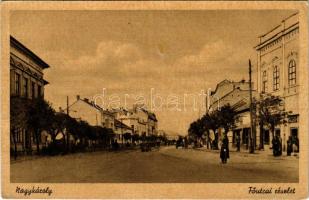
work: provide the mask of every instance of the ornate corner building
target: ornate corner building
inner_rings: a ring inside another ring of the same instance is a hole
[[[283,150],[285,150],[287,141],[290,136],[298,138],[299,130],[299,84],[300,86],[299,73],[299,25],[298,12],[281,21],[279,25],[263,35],[259,36],[259,43],[255,48],[257,52],[257,89],[260,94],[265,94],[267,93],[272,95],[281,97],[284,102],[284,110],[292,113],[288,117],[287,124],[276,127],[275,133],[282,137]],[[265,128],[263,131],[264,144],[269,144],[272,140],[272,134]]]

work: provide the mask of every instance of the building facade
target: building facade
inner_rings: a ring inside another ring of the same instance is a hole
[[[111,112],[113,112],[116,119],[117,119],[132,129],[132,133],[135,134],[148,136],[151,135],[157,135],[158,123],[158,121],[155,114],[145,109],[140,105],[133,105],[133,108],[128,110],[122,108],[120,109],[115,109]]]
[[[70,105],[68,110],[70,116],[78,120],[82,120],[87,122],[89,125],[94,126],[99,126],[110,129],[114,131],[115,129],[115,118],[112,112],[105,110],[104,109],[93,102],[86,98],[82,98],[81,99],[79,95],[76,96],[76,101],[75,101]]]
[[[44,79],[44,70],[50,66],[29,49],[16,39],[10,35],[10,94],[11,98],[14,97],[19,98],[34,99],[40,97],[44,98],[44,86],[49,83]],[[17,147],[17,151],[26,152],[27,149],[31,151],[35,149],[35,138],[33,134],[30,130],[24,129],[18,129],[16,139]],[[40,144],[45,143],[44,140],[47,140],[47,135],[43,133],[40,139]],[[13,142],[11,137],[11,146]]]
[[[238,82],[228,80],[224,80],[218,83],[215,90],[211,92],[211,95],[206,99],[207,103],[207,110],[206,112],[210,113],[215,110],[225,105],[229,104],[233,108],[234,108],[237,113],[238,117],[238,121],[236,122],[236,126],[234,130],[228,132],[227,136],[229,137],[230,146],[236,146],[236,135],[239,135],[241,142],[243,148],[247,149],[249,144],[249,135],[251,131],[250,110],[250,97],[249,82],[242,80]],[[255,99],[258,95],[257,91],[253,90],[252,94]],[[222,130],[219,128],[218,132],[220,140]],[[256,133],[256,141],[258,142],[259,135]],[[210,137],[214,139],[213,133]]]
[[[123,123],[119,120],[115,119],[115,131],[114,131],[116,135],[122,136],[124,134],[128,133],[132,135],[133,133],[133,132],[132,128]],[[123,137],[118,137],[118,139],[123,139]]]
[[[101,107],[97,105],[92,101],[86,98],[82,98],[81,99],[79,95],[77,95],[76,100],[69,107],[69,115],[74,118],[78,120],[82,120],[87,122],[89,125],[94,126],[100,126],[106,128],[111,129],[115,135],[114,139],[118,140],[119,142],[123,142],[123,134],[128,133],[133,134],[133,129],[129,126],[122,122],[124,121],[118,117],[121,116],[121,112],[117,112],[109,110],[105,110]],[[117,116],[119,119],[118,121]]]
[[[255,47],[257,52],[257,86],[258,92],[262,94],[269,94],[281,97],[284,102],[284,110],[292,113],[288,116],[288,123],[285,125],[277,126],[275,132],[278,135],[282,138],[283,150],[285,150],[288,137],[291,136],[298,138],[299,134],[299,88],[300,83],[299,76],[299,26],[298,13],[295,13],[284,20],[270,31],[260,36],[258,45]],[[262,132],[267,141],[272,141],[272,135],[266,127]]]

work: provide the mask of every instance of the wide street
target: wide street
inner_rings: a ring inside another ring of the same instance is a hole
[[[26,182],[71,183],[75,182],[82,183],[156,183],[160,182],[175,183],[222,183],[231,182],[238,183],[261,182],[298,182],[298,157],[294,156],[289,157],[285,156],[275,158],[271,156],[271,152],[258,152],[255,154],[242,153],[231,151],[230,156],[231,158],[226,165],[220,163],[218,151],[211,151],[204,149],[195,150],[193,149],[176,149],[174,145],[154,150],[150,152],[142,152],[138,150],[132,150],[116,152],[105,152],[81,153],[62,156],[46,157],[22,161],[12,161],[11,166],[11,182]]]

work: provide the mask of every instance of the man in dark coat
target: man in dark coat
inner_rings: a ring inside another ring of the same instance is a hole
[[[292,138],[290,135],[289,138],[287,141],[287,156],[291,156],[292,150],[293,152],[293,147]]]
[[[226,159],[229,159],[229,142],[227,137],[226,134],[223,138],[221,148],[220,155],[220,159],[221,157],[222,161],[224,161],[224,157],[226,156]],[[224,151],[224,150],[226,150],[226,155]],[[223,163],[227,162],[226,161],[224,162]]]
[[[281,156],[282,154],[282,137],[281,139],[280,135],[276,136],[278,137],[278,156]]]
[[[278,155],[278,140],[276,135],[272,140],[272,143],[273,155],[276,156]]]

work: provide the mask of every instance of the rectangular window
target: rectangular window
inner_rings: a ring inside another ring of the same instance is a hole
[[[38,86],[38,90],[37,95],[38,97],[42,97],[42,91],[41,90],[42,88],[39,84]]]
[[[17,74],[16,72],[15,77],[15,94],[19,96],[20,94],[20,74]]]
[[[296,128],[291,128],[290,132],[290,136],[292,136],[294,138],[298,138],[298,129]]]
[[[35,82],[32,82],[31,85],[31,91],[32,99],[36,98],[35,97]]]
[[[264,144],[267,144],[268,145],[270,141],[270,139],[269,130],[265,130],[263,131],[264,133]]]
[[[28,94],[28,79],[24,77],[23,80],[23,89],[24,97],[28,98],[29,97]]]
[[[273,76],[273,90],[275,91],[279,90],[279,70],[278,66],[276,66],[274,67]]]
[[[267,91],[267,72],[265,71],[263,72],[262,83],[262,93],[268,92]]]

